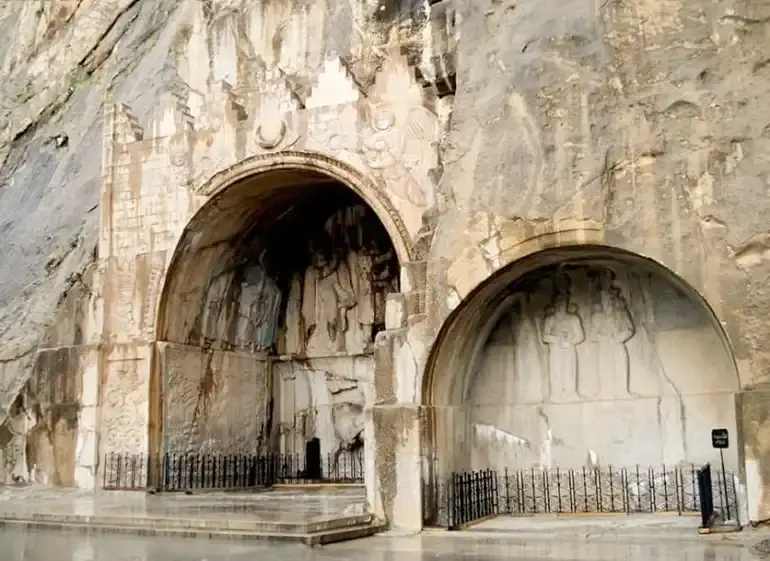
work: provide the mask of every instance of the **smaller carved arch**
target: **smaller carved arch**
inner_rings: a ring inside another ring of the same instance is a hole
[[[497,313],[510,298],[510,287],[518,284],[517,280],[545,266],[559,263],[567,260],[601,258],[632,264],[640,264],[661,275],[685,294],[711,318],[712,325],[717,332],[733,365],[733,372],[737,380],[738,370],[731,344],[719,318],[704,296],[694,287],[662,263],[628,250],[608,245],[599,241],[584,241],[575,244],[575,234],[584,239],[585,232],[568,232],[570,241],[566,241],[564,231],[536,240],[530,240],[522,244],[516,256],[472,289],[461,295],[461,303],[450,312],[436,333],[419,385],[421,389],[421,403],[425,405],[435,405],[436,397],[453,391],[451,381],[442,378],[451,370],[447,365],[456,364],[460,355],[472,357],[478,356],[484,341],[481,337],[461,337],[455,341],[461,331],[465,330],[470,333],[489,333],[491,318],[499,317]],[[598,239],[601,233],[597,230],[594,234]]]

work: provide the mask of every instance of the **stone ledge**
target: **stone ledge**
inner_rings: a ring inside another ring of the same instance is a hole
[[[171,518],[161,515],[86,515],[71,513],[9,512],[0,512],[0,521],[8,523],[78,525],[93,527],[120,527],[139,530],[146,528],[159,527],[170,531],[241,532],[275,535],[282,534],[301,535],[338,530],[367,525],[374,522],[374,516],[368,513],[356,515],[342,516],[310,522],[296,522],[241,520],[224,518]]]
[[[235,530],[183,528],[172,528],[160,527],[156,524],[141,526],[114,525],[32,520],[13,520],[0,518],[0,527],[17,525],[29,528],[71,530],[89,533],[107,533],[151,536],[184,537],[210,539],[212,538],[300,543],[311,546],[328,544],[370,536],[387,529],[387,524],[377,521],[308,533],[239,531]]]

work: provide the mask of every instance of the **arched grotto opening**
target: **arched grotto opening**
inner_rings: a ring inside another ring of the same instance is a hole
[[[705,300],[690,285],[658,263],[624,251],[601,246],[579,246],[540,251],[515,263],[491,277],[461,303],[446,322],[433,349],[425,376],[424,478],[442,481],[452,472],[484,469],[543,472],[558,469],[654,467],[658,470],[710,462],[719,465],[719,451],[712,447],[710,433],[713,428],[726,428],[739,439],[736,418],[736,395],[740,389],[736,366],[725,333]],[[735,440],[724,456],[728,469],[740,474],[741,444]]]
[[[399,258],[388,229],[369,204],[348,186],[317,172],[280,170],[262,173],[229,186],[205,204],[188,225],[168,270],[158,316],[158,347],[151,391],[150,449],[156,454],[197,452],[219,454],[266,453],[303,454],[307,441],[318,438],[324,465],[333,470],[352,469],[362,477],[364,428],[363,411],[373,401],[374,383],[373,343],[377,333],[385,328],[385,302],[387,294],[399,291]]]

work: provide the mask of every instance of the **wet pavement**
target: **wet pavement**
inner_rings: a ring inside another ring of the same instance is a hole
[[[208,540],[188,538],[167,538],[34,530],[5,527],[0,529],[0,551],[3,561],[224,561],[268,559],[272,561],[359,561],[380,560],[384,561],[455,560],[471,558],[477,560],[500,560],[631,561],[744,561],[760,559],[747,544],[687,541],[599,542],[563,539],[524,541],[508,537],[495,538],[452,535],[445,533],[424,534],[419,536],[379,536],[322,547],[310,548],[302,545],[264,544],[249,542]]]

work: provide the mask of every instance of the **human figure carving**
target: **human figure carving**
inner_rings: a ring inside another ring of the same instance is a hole
[[[595,302],[592,307],[589,319],[586,328],[586,338],[579,351],[581,376],[580,374],[579,394],[584,397],[598,397],[601,390],[601,381],[602,371],[600,365],[600,356],[602,352],[602,346],[607,328],[607,316],[601,302]]]
[[[288,295],[286,307],[286,317],[285,324],[286,328],[285,337],[285,351],[290,354],[305,355],[305,337],[302,335],[306,332],[304,325],[304,319],[302,315],[302,299],[303,287],[302,278],[300,274],[294,273]]]
[[[331,110],[326,109],[313,112],[308,133],[311,138],[322,145],[332,153],[336,153],[346,148],[346,137],[345,129],[341,121],[341,115]]]
[[[372,286],[372,257],[364,252],[350,251],[348,255],[348,265],[351,272],[356,298],[356,306],[349,312],[356,324],[353,329],[349,330],[350,338],[350,345],[348,351],[353,350],[353,345],[357,351],[364,350],[372,342],[372,331],[375,320],[374,298]]]
[[[356,306],[355,294],[351,281],[351,275],[347,263],[336,256],[330,259],[325,252],[321,249],[312,253],[312,266],[307,268],[305,281],[302,308],[302,314],[306,329],[306,346],[308,355],[325,356],[344,350],[344,337],[338,336],[348,330],[347,310]]]
[[[425,108],[413,108],[400,123],[394,111],[386,106],[373,108],[369,135],[364,138],[362,145],[362,152],[367,164],[385,183],[392,193],[416,206],[426,206],[429,188],[427,172],[437,164],[434,145],[437,134],[437,122],[435,116],[431,116]]]
[[[627,306],[618,288],[611,284],[607,284],[601,293],[601,307],[605,316],[604,328],[599,330],[599,342],[598,369],[602,381],[607,380],[609,393],[614,397],[621,397],[630,395],[629,364],[629,357],[626,344],[635,334],[634,324]]]
[[[577,357],[576,346],[582,342],[585,336],[581,320],[577,312],[577,307],[569,302],[569,295],[565,292],[558,294],[552,306],[547,309],[543,325],[543,341],[549,346],[549,394],[552,399],[565,400],[576,398],[577,390]]]
[[[385,328],[385,315],[386,299],[388,294],[398,292],[398,280],[392,265],[394,257],[393,252],[390,250],[384,252],[376,250],[373,252],[372,271],[372,284],[374,293],[373,297],[374,305],[374,321],[375,331],[381,330]]]

